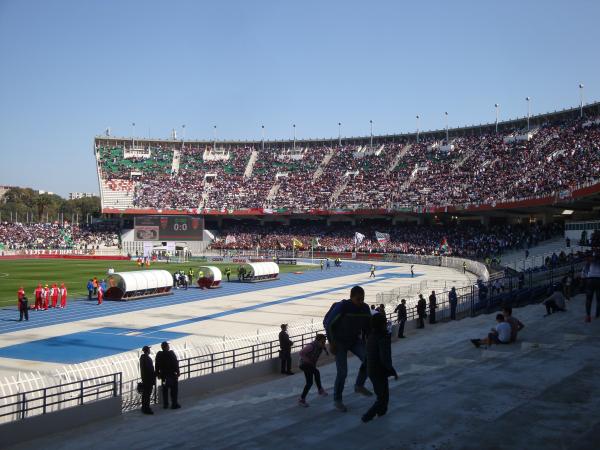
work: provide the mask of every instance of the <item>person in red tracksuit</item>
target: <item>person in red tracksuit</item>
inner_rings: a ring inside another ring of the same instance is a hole
[[[44,289],[43,292],[43,308],[44,310],[48,310],[48,308],[50,300],[50,290],[48,285],[46,284]]]
[[[60,297],[61,299],[60,304],[60,308],[66,308],[67,294],[67,289],[65,286],[64,282],[62,282],[60,288]]]
[[[42,301],[42,293],[43,289],[41,283],[40,283],[34,291],[35,305],[34,309],[37,310],[41,310],[43,306]]]
[[[52,286],[51,291],[52,303],[52,307],[56,309],[57,305],[59,293],[58,287],[56,283],[55,282]]]
[[[98,305],[102,304],[104,292],[102,287],[99,283],[97,293]]]

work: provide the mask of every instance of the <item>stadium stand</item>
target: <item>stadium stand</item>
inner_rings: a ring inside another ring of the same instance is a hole
[[[382,224],[378,225],[359,225],[355,227],[341,226],[311,225],[283,226],[279,224],[264,225],[247,222],[222,228],[219,236],[212,245],[212,249],[247,250],[255,249],[258,244],[262,248],[277,249],[292,249],[292,242],[294,238],[303,243],[303,249],[310,249],[313,236],[319,236],[318,242],[313,246],[315,250],[339,251],[380,252],[402,253],[419,254],[444,254],[480,258],[499,255],[511,249],[525,249],[535,246],[540,242],[559,235],[562,231],[559,224],[541,225],[501,225],[488,227],[475,223],[440,225],[403,224],[396,227]],[[390,241],[382,247],[375,238],[375,231],[389,233]],[[355,240],[356,232],[363,234],[365,239],[357,245]]]
[[[390,380],[390,402],[387,414],[363,425],[360,418],[374,400],[351,393],[352,378],[359,368],[355,357],[349,360],[349,373],[344,400],[349,410],[346,414],[333,410],[331,397],[320,398],[315,394],[309,395],[310,408],[298,408],[297,399],[304,381],[298,375],[290,377],[272,376],[252,381],[245,379],[218,392],[207,393],[198,398],[183,398],[183,409],[175,412],[156,410],[156,416],[149,418],[136,411],[30,442],[17,448],[88,448],[100,445],[104,448],[142,448],[165,442],[183,448],[194,448],[201,442],[203,448],[339,448],[535,448],[592,449],[599,429],[597,412],[600,408],[600,388],[596,380],[600,372],[597,325],[583,325],[575,310],[582,308],[581,295],[570,302],[567,312],[543,318],[543,307],[537,304],[515,309],[512,313],[527,325],[514,344],[483,349],[475,349],[468,340],[487,332],[494,320],[495,313],[429,327],[424,331],[411,331],[408,338],[392,345],[393,363],[399,375],[398,381]],[[325,364],[320,367],[324,387],[331,392],[335,375],[335,364]]]
[[[11,223],[5,222],[0,224],[0,241],[7,250],[34,249],[73,249],[88,250],[119,246],[119,239],[118,226],[108,222],[91,225],[61,225],[49,223]]]
[[[379,137],[373,146],[362,141],[338,146],[336,142],[304,142],[296,146],[291,143],[246,143],[215,144],[175,141],[162,142],[96,137],[96,153],[103,194],[103,207],[106,211],[134,209],[159,209],[221,211],[254,210],[305,212],[323,210],[395,210],[429,208],[467,207],[471,205],[491,205],[539,198],[568,196],[575,189],[597,183],[600,178],[600,121],[595,104],[584,119],[561,115],[538,116],[528,132],[520,121],[508,123],[497,133],[488,127],[473,128],[468,131],[451,130],[449,141],[434,132],[422,136],[418,144],[411,135]],[[132,202],[123,196],[111,196],[110,191],[134,193]]]

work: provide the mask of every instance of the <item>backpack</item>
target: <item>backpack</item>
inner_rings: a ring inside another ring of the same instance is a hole
[[[326,314],[325,315],[323,320],[323,324],[325,331],[327,331],[330,325],[333,318],[333,310],[342,302],[335,302],[330,308]]]

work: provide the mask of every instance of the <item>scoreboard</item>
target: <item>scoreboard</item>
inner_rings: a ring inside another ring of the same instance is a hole
[[[134,239],[138,241],[159,241],[170,240],[201,241],[203,238],[204,222],[202,217],[182,216],[140,216],[134,218]]]

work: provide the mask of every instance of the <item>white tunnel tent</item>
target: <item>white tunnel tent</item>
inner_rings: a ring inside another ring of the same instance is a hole
[[[167,270],[142,270],[141,271],[121,272],[110,275],[107,280],[107,290],[105,294],[105,299],[116,300],[124,300],[150,296],[166,294],[171,291],[173,284],[173,277]]]
[[[247,282],[269,281],[278,279],[279,271],[279,265],[273,262],[252,262],[241,265],[242,272],[240,275],[240,281]]]
[[[200,266],[198,272],[198,277],[197,281],[198,287],[203,288],[215,288],[219,287],[222,279],[222,274],[219,268],[215,266]]]

